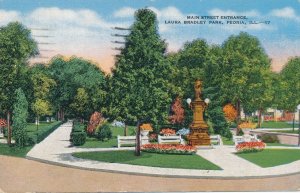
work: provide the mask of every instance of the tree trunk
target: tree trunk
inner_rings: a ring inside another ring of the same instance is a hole
[[[138,121],[137,128],[136,137],[136,141],[135,154],[136,156],[140,156],[141,152],[140,141],[140,121]]]
[[[128,132],[127,124],[125,122],[124,131],[124,136],[127,136]]]
[[[10,113],[8,110],[7,115],[7,137],[8,135],[7,140],[7,144],[10,145],[11,145],[11,137],[12,139],[11,133],[12,135],[10,124]]]
[[[236,123],[237,121],[236,125],[237,123],[236,134],[237,135],[238,135],[240,131],[240,130],[239,126],[241,117],[241,113],[240,110],[241,112],[240,105],[240,101],[238,98],[236,106],[237,112],[238,113],[237,116]]]
[[[262,114],[262,110],[260,107],[258,117],[258,128],[261,128],[261,122]]]
[[[293,114],[293,133],[295,129],[295,111]]]

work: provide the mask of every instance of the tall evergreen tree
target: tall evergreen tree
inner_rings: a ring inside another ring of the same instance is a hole
[[[140,9],[135,14],[135,21],[132,27],[129,35],[126,39],[126,44],[120,55],[112,72],[112,76],[110,80],[110,102],[110,114],[121,120],[125,121],[126,124],[133,124],[138,121],[145,121],[155,123],[167,121],[169,106],[172,100],[171,96],[172,88],[164,77],[168,76],[170,72],[170,66],[165,57],[166,45],[164,41],[160,39],[157,27],[157,19],[155,13],[148,9]]]
[[[13,122],[13,126],[12,124],[13,130],[13,135],[15,139],[15,142],[16,146],[20,147],[24,147],[26,144],[27,135],[26,130],[27,122],[26,120],[28,116],[28,103],[24,94],[21,88],[20,88],[15,91],[16,99],[16,100],[13,106],[13,118],[12,116]]]

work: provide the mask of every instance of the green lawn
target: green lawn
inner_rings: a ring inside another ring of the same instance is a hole
[[[266,143],[267,146],[283,146],[290,147],[294,147],[297,145],[291,145],[276,143]]]
[[[298,130],[295,129],[294,132],[291,128],[291,130],[269,130],[267,131],[274,132],[285,133],[298,134],[299,134]]]
[[[263,121],[261,128],[292,128],[292,124],[290,124],[286,122],[281,122],[277,121],[279,122],[271,121],[265,121],[264,123]]]
[[[193,169],[214,170],[220,170],[220,168],[212,163],[197,155],[181,155],[161,154],[142,152],[142,155],[139,157],[134,155],[134,151],[109,151],[107,152],[86,152],[74,153],[73,156],[80,158],[100,161],[112,163],[119,163],[137,165],[170,168]]]
[[[124,127],[113,127],[113,126],[111,127],[112,133],[112,139],[105,141],[99,141],[98,139],[94,138],[87,137],[86,143],[79,147],[86,148],[104,148],[117,147],[117,137],[118,135],[123,136],[124,134]],[[135,135],[135,127],[133,126],[128,126],[128,135]]]
[[[37,126],[33,123],[29,123],[26,128],[26,131],[28,135],[28,137],[31,137],[35,142],[37,138],[37,136],[39,136],[40,140],[44,137],[45,137],[49,134],[50,134],[54,127],[56,127],[61,123],[59,122],[45,123],[44,121],[44,123],[40,123],[38,132],[35,127]],[[0,155],[4,155],[20,157],[25,157],[28,152],[30,151],[33,146],[34,145],[29,146],[24,148],[10,147],[6,144],[0,144]]]
[[[10,147],[6,144],[0,144],[0,155],[14,156],[17,157],[25,157],[28,152],[30,151],[33,146],[30,146],[23,148]]]
[[[234,143],[232,139],[228,139],[228,138],[222,136],[223,145],[234,145]]]
[[[250,153],[245,153],[235,154],[240,157],[245,159],[253,163],[262,167],[271,167],[290,163],[297,160],[300,160],[300,150],[294,149],[266,149],[260,152]]]

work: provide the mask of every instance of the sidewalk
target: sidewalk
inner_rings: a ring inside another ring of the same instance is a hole
[[[122,173],[141,174],[159,176],[185,177],[204,178],[230,178],[253,177],[260,177],[284,175],[300,172],[300,160],[289,164],[267,168],[262,168],[233,154],[235,150],[233,146],[218,146],[213,149],[202,150],[198,150],[197,154],[221,167],[224,170],[205,170],[183,169],[164,168],[140,166],[114,163],[106,163],[97,161],[87,160],[76,158],[71,155],[73,152],[104,151],[121,150],[117,148],[90,148],[92,149],[71,147],[70,146],[69,138],[71,130],[71,123],[65,123],[52,133],[43,141],[35,146],[27,155],[28,158],[50,163],[72,167],[81,168],[92,170],[107,171]],[[120,148],[123,150],[134,149],[132,148]]]

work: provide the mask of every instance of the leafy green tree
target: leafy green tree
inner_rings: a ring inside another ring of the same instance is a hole
[[[21,24],[17,22],[13,22],[5,26],[0,27],[0,63],[1,67],[0,76],[0,108],[2,112],[7,114],[8,121],[8,144],[12,143],[11,142],[11,131],[9,126],[10,120],[10,114],[12,110],[14,101],[14,93],[17,88],[24,84],[24,80],[25,68],[27,64],[28,59],[38,53],[37,43],[32,39],[30,30]]]
[[[113,117],[123,121],[127,124],[135,124],[138,120],[149,121],[155,123],[167,122],[169,105],[171,102],[172,88],[167,80],[165,79],[170,71],[170,65],[166,60],[164,55],[166,50],[166,43],[160,39],[157,28],[157,21],[155,13],[148,9],[141,9],[136,12],[135,17],[136,21],[131,28],[131,31],[126,40],[125,48],[121,52],[121,54],[116,63],[116,65],[112,72],[112,76],[110,80],[110,115],[116,115]]]
[[[300,57],[293,57],[295,58],[291,58],[288,62],[283,68],[280,73],[280,80],[282,83],[282,92],[284,93],[283,97],[285,97],[280,100],[281,102],[281,108],[285,110],[287,110],[291,112],[294,112],[298,104],[300,104],[300,83],[299,79],[300,75]]]
[[[94,64],[89,61],[85,60],[81,58],[73,57],[67,60],[62,57],[63,56],[59,56],[52,59],[48,70],[51,77],[56,81],[57,85],[56,89],[52,92],[52,100],[54,105],[54,109],[58,112],[60,119],[64,119],[64,115],[67,113],[70,116],[74,114],[70,106],[73,102],[75,96],[76,96],[78,88],[84,88],[89,97],[89,105],[90,113],[101,110],[101,111],[105,111],[107,91],[106,90],[106,81],[104,72],[98,67]],[[88,116],[83,118],[88,119]]]
[[[266,71],[270,70],[270,60],[261,45],[259,41],[256,37],[250,35],[242,31],[239,35],[235,36],[231,36],[224,42],[222,46],[223,50],[223,54],[222,71],[223,73],[221,85],[221,92],[225,95],[227,100],[235,104],[238,112],[238,123],[240,119],[241,106],[251,102],[250,99],[254,99],[258,88],[262,85],[262,81],[260,77],[263,77]],[[263,90],[260,91],[260,94],[262,94]]]
[[[300,75],[300,57],[294,57],[289,60],[285,66],[284,66],[279,75],[279,82],[276,86],[277,90],[276,95],[278,94],[277,99],[278,108],[284,110],[294,113],[293,126],[293,130],[294,128],[295,113],[296,109],[297,105],[300,104],[300,83],[299,79]]]
[[[50,115],[53,113],[53,110],[52,110],[50,102],[46,100],[38,98],[32,105],[32,108],[37,117],[37,128],[38,130],[39,120],[41,116]]]
[[[75,115],[81,118],[83,118],[89,115],[85,115],[90,113],[88,106],[89,104],[89,99],[88,95],[85,90],[84,88],[78,88],[77,91],[77,93],[74,98],[73,103],[70,104],[70,107],[72,111],[73,111]]]
[[[176,70],[172,70],[175,72],[175,77],[172,77],[171,82],[172,80],[173,84],[180,88],[179,92],[182,91],[182,92],[177,94],[183,94],[183,98],[190,98],[194,93],[193,85],[196,79],[203,79],[204,73],[204,68],[209,60],[209,47],[205,40],[199,39],[193,40],[195,41],[185,43],[184,48],[178,52],[180,53],[174,54],[170,54],[167,59],[175,66]]]
[[[12,128],[13,126],[13,135],[15,139],[15,142],[16,146],[20,147],[24,147],[26,145],[27,135],[26,131],[27,121],[26,121],[28,114],[28,103],[24,94],[21,88],[20,88],[15,91],[16,99],[16,100],[13,106],[13,114],[12,118],[13,122]]]

